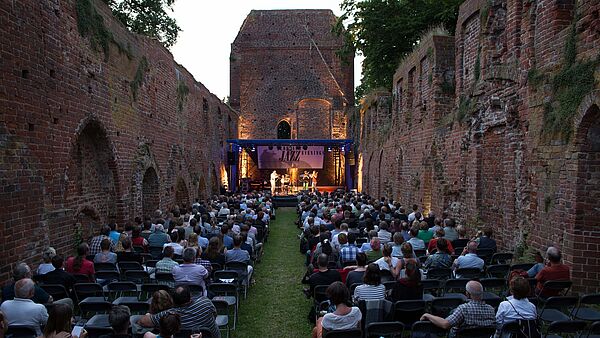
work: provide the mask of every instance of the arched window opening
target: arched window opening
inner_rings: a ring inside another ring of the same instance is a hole
[[[283,120],[277,125],[277,139],[291,139],[291,128],[290,124],[287,121]]]

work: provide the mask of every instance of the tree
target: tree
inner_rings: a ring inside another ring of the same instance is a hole
[[[349,43],[341,53],[352,53],[356,50],[361,52],[364,56],[361,85],[356,89],[356,97],[360,98],[366,93],[377,88],[384,88],[391,90],[394,73],[402,57],[410,53],[423,33],[431,27],[442,25],[453,34],[458,15],[458,9],[463,0],[343,0],[340,6],[344,13],[338,20],[336,27],[338,33],[344,32],[343,23],[351,20],[345,31]]]
[[[167,11],[173,11],[172,6],[175,0],[105,0],[112,10],[114,15],[126,26],[133,32],[144,35],[157,38],[164,46],[168,48],[175,44],[178,34],[181,30],[174,19],[167,14]]]

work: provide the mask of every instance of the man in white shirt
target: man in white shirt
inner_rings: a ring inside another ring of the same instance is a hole
[[[23,278],[15,283],[15,298],[12,300],[8,300],[2,303],[0,310],[4,313],[9,325],[19,325],[28,326],[34,328],[38,336],[42,335],[41,326],[46,324],[48,317],[47,311],[44,305],[35,303],[30,299],[33,298],[35,285],[31,279],[27,278]]]

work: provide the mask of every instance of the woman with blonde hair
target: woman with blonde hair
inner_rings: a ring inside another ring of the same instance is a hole
[[[156,314],[166,310],[170,309],[174,306],[172,298],[170,294],[165,290],[157,290],[152,296],[149,311],[150,314]]]
[[[55,269],[53,265],[52,264],[52,258],[56,255],[56,251],[53,247],[49,247],[44,250],[44,251],[42,255],[43,263],[38,266],[37,273],[38,275],[42,275],[54,270]]]

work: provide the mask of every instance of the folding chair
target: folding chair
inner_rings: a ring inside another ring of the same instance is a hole
[[[465,300],[461,298],[457,297],[440,297],[434,298],[431,302],[431,310],[432,314],[445,318],[449,315],[451,311],[457,307],[465,302]]]
[[[142,300],[146,301],[146,300],[150,299],[155,292],[160,290],[164,290],[168,292],[170,289],[170,287],[166,285],[149,283],[147,284],[142,284],[140,288],[140,294],[139,299]]]
[[[107,301],[105,296],[104,291],[101,285],[97,283],[77,283],[73,285],[73,290],[75,294],[76,300],[79,303],[90,301]]]
[[[76,273],[71,275],[75,278],[76,283],[89,283],[90,281],[90,279],[88,275],[82,274],[78,274]]]
[[[132,314],[143,315],[147,313],[148,313],[150,305],[147,301],[133,300],[125,299],[118,304],[119,305],[127,306],[130,310]],[[114,301],[113,304],[117,305]]]
[[[480,282],[484,289],[482,300],[493,307],[497,310],[498,307],[504,296],[504,292],[506,289],[506,282],[504,279],[496,278],[484,278],[480,280]]]
[[[425,256],[427,255],[427,251],[424,249],[416,249],[418,250],[414,250],[414,252],[417,258],[420,257]]]
[[[421,337],[427,334],[439,337],[446,337],[448,332],[441,328],[428,321],[417,321],[412,325],[411,330],[411,337]]]
[[[145,251],[143,246],[133,246],[133,249],[135,253],[144,253],[144,251]]]
[[[452,272],[452,270],[448,268],[432,268],[427,271],[427,279],[431,279],[444,280],[451,278]]]
[[[222,300],[227,302],[228,306],[234,308],[234,318],[233,329],[235,330],[237,322],[238,317],[238,313],[239,297],[238,289],[235,284],[223,283],[213,283],[208,285],[208,291],[214,294],[213,300]]]
[[[335,330],[329,331],[323,330],[323,338],[362,338],[362,333],[360,329],[350,329],[346,330]]]
[[[141,284],[146,283],[150,281],[150,277],[149,273],[144,270],[126,270],[124,274],[124,280],[133,282],[136,284]]]
[[[550,297],[546,299],[538,313],[538,317],[545,322],[564,321],[570,320],[572,313],[573,313],[578,302],[578,298],[573,296],[556,296],[554,297]]]
[[[94,263],[94,269],[96,272],[101,271],[118,271],[116,265],[112,263],[108,263],[106,262],[104,263]]]
[[[410,326],[415,322],[419,321],[420,317],[425,313],[426,305],[425,301],[419,300],[408,300],[406,301],[398,301],[394,303],[394,321],[398,321],[402,323],[406,326]]]
[[[466,285],[471,279],[457,278],[459,279],[450,279],[445,282],[444,291],[444,297],[449,298],[453,297],[462,299],[463,301],[467,301],[467,298],[465,294],[466,289]]]
[[[544,336],[544,338],[566,338],[570,337],[574,338],[577,337],[581,337],[585,328],[587,324],[585,321],[575,320],[553,321],[548,327]]]
[[[556,292],[560,296],[566,296],[568,293],[572,285],[572,281],[568,280],[549,280],[544,283],[541,290],[539,290],[538,295],[541,299],[545,298],[542,296],[545,291],[552,290]]]
[[[145,264],[147,268],[155,268],[156,266],[156,262],[157,264],[158,260],[150,259],[146,261],[145,260]]]
[[[421,283],[423,285],[423,289],[424,293],[423,296],[423,300],[427,302],[431,302],[434,298],[434,297],[438,297],[440,294],[441,286],[442,284],[440,280],[432,279],[425,279],[427,280],[422,280]]]
[[[241,282],[242,280],[242,285],[244,293],[244,299],[246,299],[247,295],[247,290],[249,286],[251,276],[249,276],[248,271],[248,264],[243,262],[229,262],[225,264],[225,269],[230,270],[234,270],[240,272]]]
[[[503,252],[505,253],[494,253],[491,258],[490,264],[511,264],[511,263],[513,259],[513,253]]]
[[[491,249],[485,248],[481,249],[477,249],[477,256],[483,260],[487,264],[489,264],[494,253],[495,252]]]
[[[87,299],[79,303],[78,305],[80,309],[82,318],[88,318],[87,315],[92,314],[96,315],[97,314],[107,314],[111,310],[112,306],[110,302],[103,300],[98,300],[92,299],[91,301],[89,297]]]
[[[473,328],[466,328],[457,330],[456,336],[454,337],[459,338],[487,338],[491,337],[495,334],[496,328],[494,327],[475,327]]]
[[[454,255],[461,255],[463,252],[465,247],[463,246],[457,246],[459,247],[454,247]]]
[[[115,305],[119,305],[123,302],[133,302],[138,301],[138,297],[139,293],[136,284],[132,282],[128,282],[115,282],[109,283],[106,287],[109,293],[109,298]]]
[[[95,275],[96,279],[97,282],[103,284],[109,283],[113,281],[118,281],[120,278],[120,274],[115,270],[99,270],[101,271],[96,271]]]
[[[85,323],[84,327],[87,332],[89,337],[93,337],[97,338],[103,335],[110,334],[114,333],[110,325],[109,320],[107,314],[98,314],[95,315]]]
[[[118,262],[117,265],[119,272],[124,276],[126,271],[131,270],[144,270],[143,266],[138,262],[132,261],[121,261],[123,262]]]
[[[458,278],[468,279],[472,280],[481,278],[482,274],[481,270],[477,268],[457,268],[455,272],[455,276]]]
[[[6,337],[19,338],[35,338],[37,337],[36,328],[34,327],[22,325],[9,325],[5,334]]]
[[[378,338],[382,337],[387,338],[398,338],[402,337],[404,329],[404,325],[400,322],[397,321],[393,322],[377,322],[369,323],[366,328],[366,333],[365,338]]]
[[[173,276],[172,273],[162,273],[156,272],[155,275],[155,280],[156,280],[158,284],[169,285],[167,286],[171,287],[174,285],[175,281]]]
[[[600,311],[596,310],[600,307],[600,293],[595,294],[585,295],[580,298],[579,305],[573,313],[573,318],[575,319],[589,321],[600,321]],[[592,306],[596,306],[595,310]]]
[[[600,321],[593,322],[590,326],[588,333],[587,338],[600,338]]]
[[[151,255],[153,259],[158,260],[161,258],[163,251],[163,247],[161,246],[150,246],[149,248],[149,252]]]
[[[220,329],[225,328],[227,331],[227,338],[230,334],[229,315],[230,315],[229,306],[227,302],[223,300],[214,300],[213,298],[212,302],[215,307],[217,311],[216,324]]]
[[[54,300],[64,299],[65,298],[70,298],[69,293],[63,284],[43,284],[39,286],[50,295],[51,295]]]
[[[392,275],[391,271],[387,270],[383,269],[385,270],[380,270],[381,281],[382,283],[390,281],[394,281],[396,280],[394,276]]]
[[[485,270],[485,274],[490,278],[500,278],[505,279],[507,278],[510,271],[510,265],[506,264],[494,264],[496,265],[491,265],[487,266]]]

